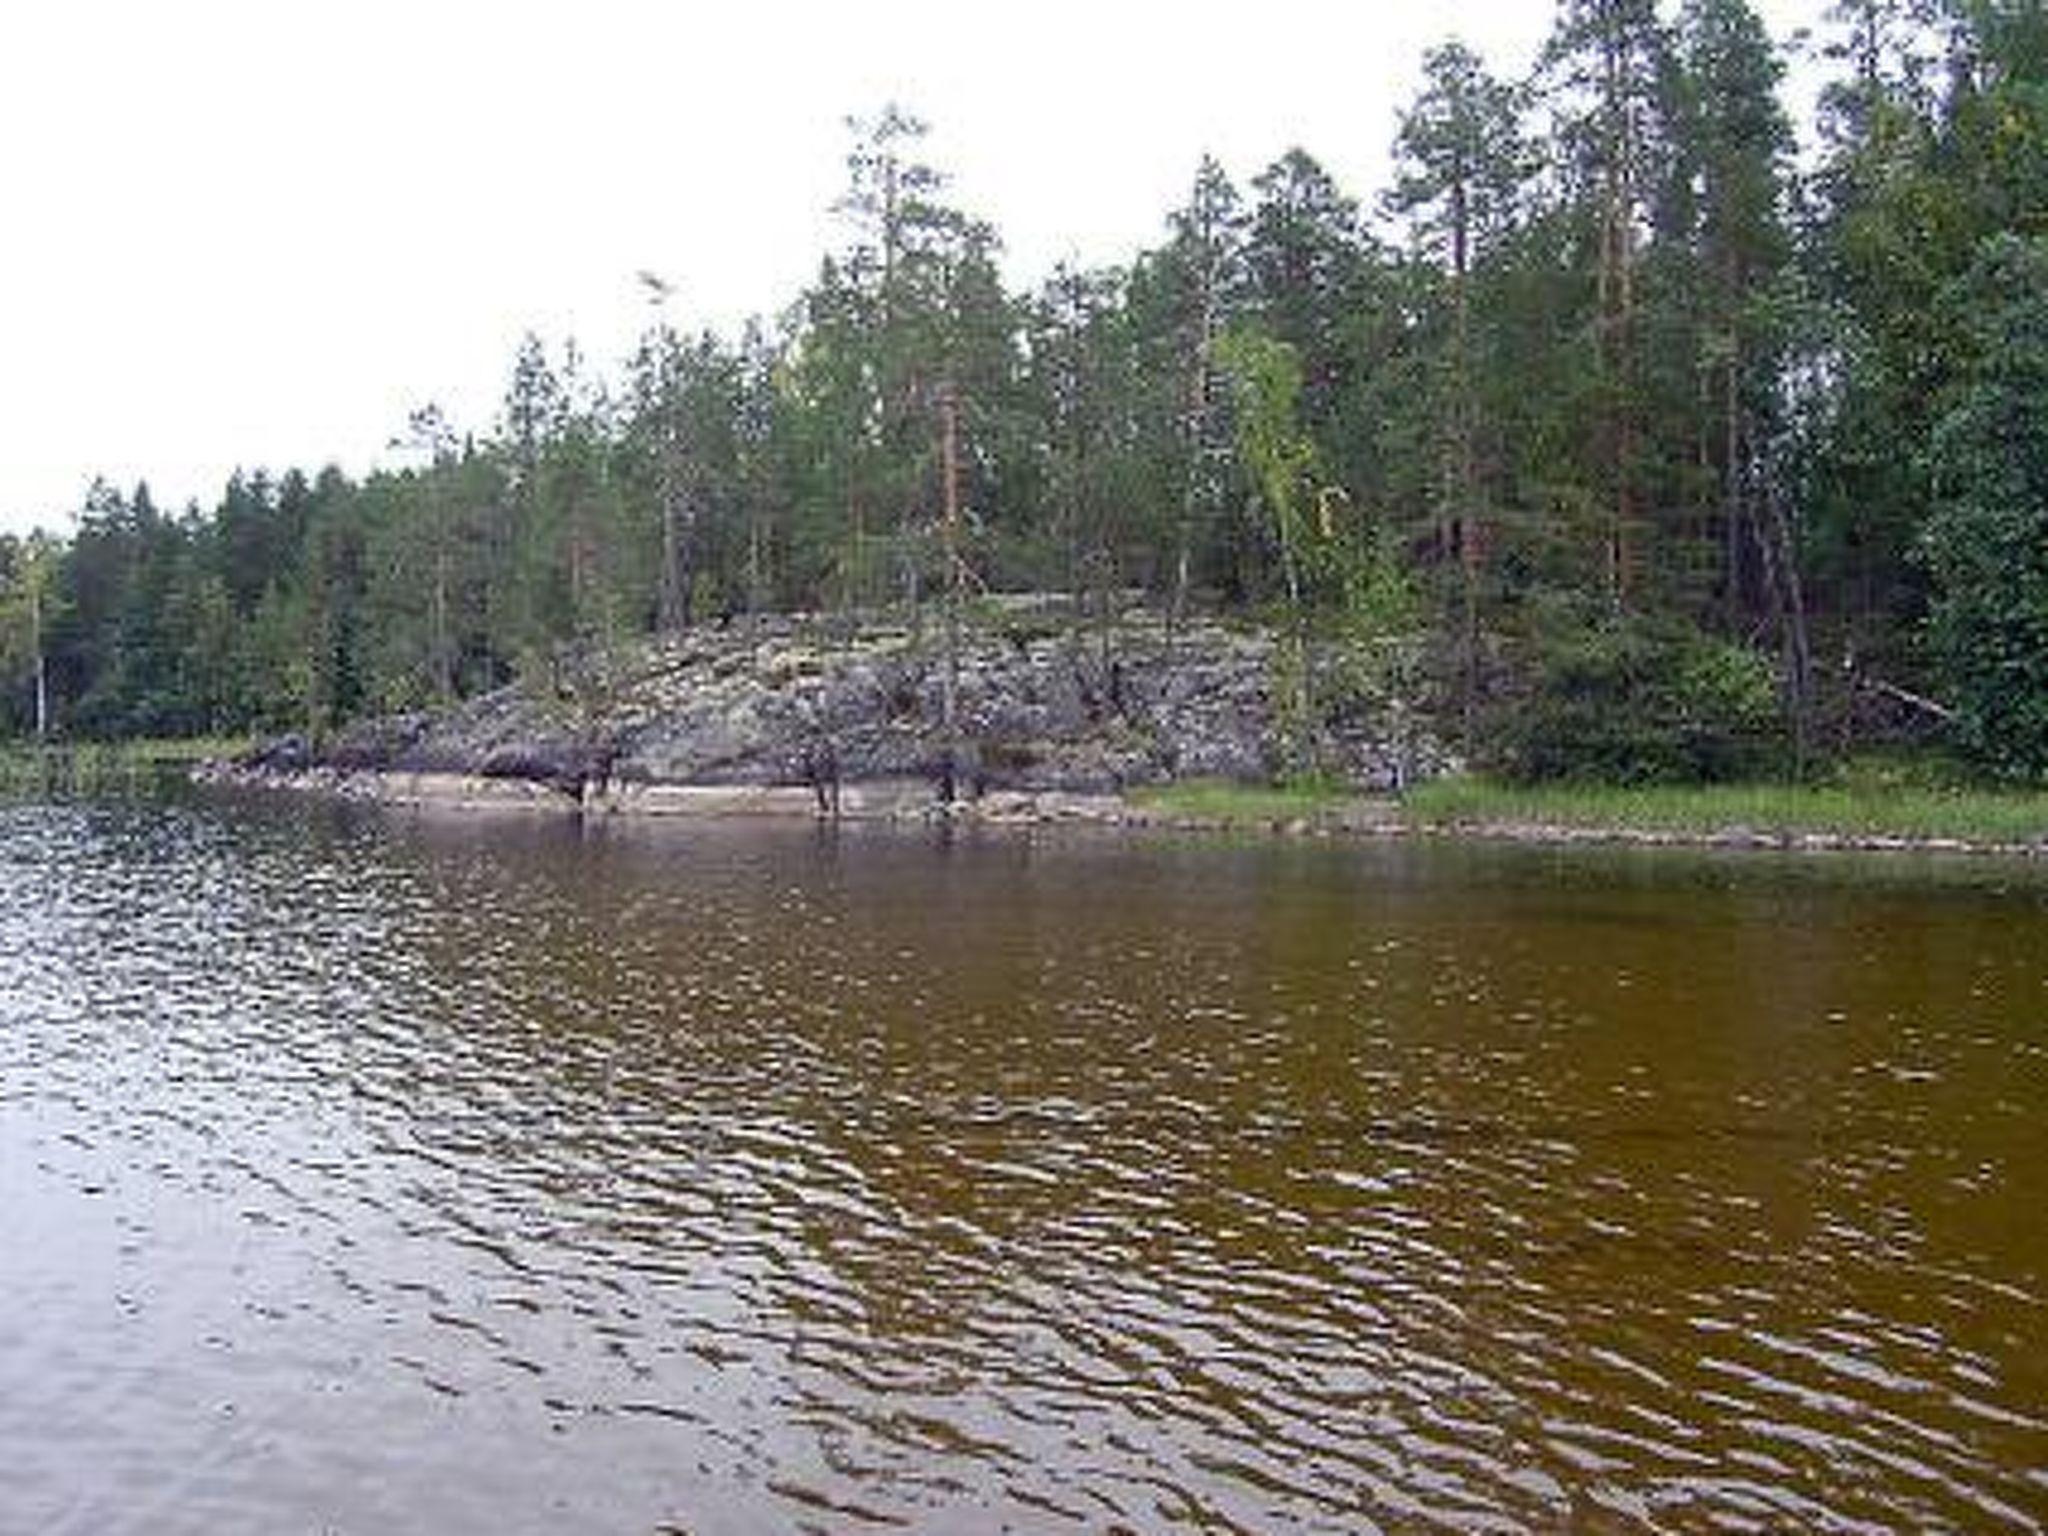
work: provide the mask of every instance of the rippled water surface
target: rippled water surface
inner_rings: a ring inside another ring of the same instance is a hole
[[[2022,866],[1117,839],[962,839],[789,827],[598,827],[208,801],[0,805],[0,1531],[135,1532],[1291,1531],[1596,1529],[2041,1530],[2048,1504],[2048,873]]]

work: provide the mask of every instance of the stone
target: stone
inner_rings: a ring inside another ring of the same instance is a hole
[[[586,696],[551,686],[511,686],[436,713],[414,713],[355,723],[320,745],[286,736],[257,749],[239,765],[248,772],[433,773],[473,780],[529,782],[577,798],[630,786],[793,787],[816,800],[825,786],[893,786],[868,797],[899,808],[905,783],[926,803],[950,773],[962,797],[1023,796],[993,804],[1000,816],[1064,816],[1063,795],[1107,802],[1131,787],[1190,777],[1267,781],[1284,758],[1271,703],[1278,640],[1268,632],[1191,619],[1170,630],[1161,615],[1132,609],[1110,628],[1073,626],[1064,599],[1005,595],[963,628],[955,666],[956,727],[945,727],[946,670],[938,622],[928,613],[921,633],[891,618],[766,616],[619,649],[599,667],[587,653],[551,672],[586,679]],[[1307,745],[1320,770],[1368,792],[1386,792],[1455,767],[1455,758],[1420,725],[1412,704],[1372,708],[1353,700],[1318,727]]]

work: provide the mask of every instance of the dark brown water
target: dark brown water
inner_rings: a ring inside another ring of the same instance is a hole
[[[0,1530],[8,1533],[958,1531],[2041,1530],[2048,1498],[2048,872],[2018,865],[1116,840],[970,839],[735,826],[598,828],[484,819],[431,821],[229,802],[0,806]]]

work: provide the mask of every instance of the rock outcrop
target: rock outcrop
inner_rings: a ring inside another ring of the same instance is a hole
[[[921,785],[926,796],[976,798],[987,793],[1110,795],[1138,785],[1190,778],[1265,780],[1306,763],[1365,792],[1383,792],[1445,770],[1450,760],[1409,708],[1359,680],[1359,658],[1328,649],[1311,654],[1317,717],[1306,725],[1275,706],[1281,640],[1269,632],[1202,619],[1170,628],[1159,615],[1135,609],[1107,625],[1078,626],[1047,601],[985,602],[962,628],[951,668],[936,617],[919,629],[889,618],[766,617],[696,630],[607,656],[563,656],[550,677],[526,681],[443,711],[360,722],[317,745],[294,736],[267,743],[236,766],[247,775],[441,775],[542,787],[579,797],[651,786],[804,787],[822,806],[845,785]],[[949,730],[945,702],[950,674],[955,704]]]

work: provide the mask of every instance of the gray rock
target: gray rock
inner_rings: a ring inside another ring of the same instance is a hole
[[[955,669],[957,730],[945,729],[946,669],[939,624],[928,618],[921,636],[892,619],[765,617],[655,641],[598,664],[586,653],[552,671],[583,686],[513,686],[442,711],[356,723],[316,750],[300,736],[269,742],[243,765],[255,771],[299,772],[311,766],[533,781],[572,793],[608,785],[773,786],[955,780],[959,793],[1099,796],[1173,778],[1270,779],[1285,756],[1272,702],[1278,637],[1208,621],[1189,621],[1170,633],[1160,615],[1129,611],[1109,629],[1074,629],[1060,600],[1007,598],[987,604],[962,631]],[[1320,770],[1374,792],[1395,789],[1453,766],[1451,757],[1401,704],[1351,700],[1319,721],[1306,744]],[[1333,652],[1313,660],[1321,675],[1335,667]]]

